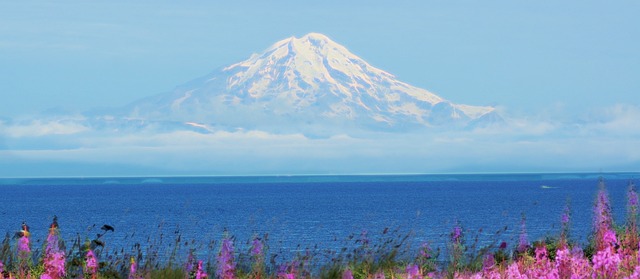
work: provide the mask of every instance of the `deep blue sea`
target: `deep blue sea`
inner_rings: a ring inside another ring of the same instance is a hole
[[[350,235],[360,236],[364,230],[369,238],[376,239],[387,228],[400,234],[409,234],[412,245],[428,242],[437,247],[445,243],[457,221],[461,223],[468,239],[478,236],[482,244],[505,241],[510,245],[517,243],[522,215],[526,215],[526,229],[531,241],[550,235],[558,235],[562,209],[569,203],[571,210],[571,236],[584,244],[592,224],[592,208],[600,177],[604,178],[610,196],[614,219],[618,222],[625,221],[626,195],[630,180],[638,177],[639,173],[580,174],[520,174],[365,176],[179,177],[103,178],[0,179],[0,232],[14,233],[25,220],[32,230],[33,241],[46,238],[48,226],[54,215],[58,215],[61,235],[69,244],[74,238],[93,239],[103,224],[113,225],[115,231],[102,237],[109,249],[128,249],[136,243],[147,245],[170,245],[177,234],[201,255],[211,253],[206,247],[211,241],[220,241],[225,234],[236,236],[236,249],[245,250],[252,236],[268,234],[270,250],[290,255],[310,247],[318,249],[338,249],[346,244]]]

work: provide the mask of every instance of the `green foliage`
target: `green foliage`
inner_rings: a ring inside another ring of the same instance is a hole
[[[184,279],[186,276],[185,271],[181,268],[174,268],[166,267],[161,269],[155,270],[151,270],[150,275],[151,278],[175,279]]]

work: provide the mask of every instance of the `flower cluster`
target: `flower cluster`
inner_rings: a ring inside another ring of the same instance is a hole
[[[217,274],[219,278],[226,279],[231,279],[235,278],[234,248],[232,240],[229,238],[225,237],[222,242],[221,248],[217,258]]]
[[[93,250],[89,249],[86,254],[85,259],[85,266],[84,270],[86,278],[92,278],[92,279],[97,277],[98,267],[98,262]]]
[[[58,229],[57,217],[54,216],[53,222],[50,226],[48,235],[46,241],[45,253],[44,266],[45,270],[43,274],[41,275],[41,279],[56,279],[63,278],[66,274],[65,264],[66,262],[66,257],[65,252],[60,249],[59,239],[58,234],[59,234]]]

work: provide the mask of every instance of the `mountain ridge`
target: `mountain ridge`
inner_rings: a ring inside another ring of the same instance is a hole
[[[494,107],[455,104],[433,93],[398,80],[391,74],[371,65],[325,35],[318,33],[310,33],[299,38],[291,37],[278,41],[261,53],[251,55],[249,59],[224,67],[179,86],[172,91],[139,100],[126,107],[126,117],[138,119],[187,122],[227,129],[260,129],[277,132],[303,130],[313,126],[355,129],[393,131],[401,131],[433,127],[464,127],[473,122],[475,126],[483,119],[501,120]],[[495,113],[494,117],[481,117]]]

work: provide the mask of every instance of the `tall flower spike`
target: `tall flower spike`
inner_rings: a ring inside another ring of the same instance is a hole
[[[218,277],[224,279],[231,279],[235,278],[234,248],[233,243],[229,238],[225,238],[222,242],[221,249],[218,256],[217,261],[218,266],[217,273]]]
[[[252,247],[250,252],[251,256],[258,256],[262,254],[263,247],[263,243],[261,242],[259,238],[256,237],[252,242]]]
[[[628,226],[633,228],[632,229],[638,230],[637,229],[638,209],[639,201],[637,191],[634,183],[632,180],[629,184],[628,196],[627,209]]]
[[[611,208],[609,203],[609,199],[605,184],[603,178],[600,178],[599,183],[599,189],[597,194],[596,201],[594,208],[594,229],[596,245],[596,252],[606,247],[604,240],[605,233],[609,231],[613,228],[613,224],[611,214]]]
[[[521,231],[519,237],[519,241],[518,245],[517,250],[519,253],[523,253],[529,248],[529,244],[526,229],[526,219],[524,214],[523,214],[521,222]]]
[[[342,275],[342,279],[354,279],[352,271],[350,269],[346,269],[343,273]]]
[[[137,264],[133,256],[132,258],[131,256],[130,261],[130,267],[128,279],[137,279],[136,275],[137,269]]]
[[[87,252],[86,259],[86,266],[85,273],[92,279],[97,277],[98,263],[97,259],[93,251],[94,250],[89,249]]]
[[[64,251],[60,251],[59,245],[57,217],[54,216],[54,219],[49,229],[49,233],[46,241],[44,265],[45,270],[43,275],[49,276],[47,278],[58,279],[64,277],[66,274],[65,264],[66,262],[66,256]]]
[[[406,278],[409,279],[417,279],[422,278],[421,276],[421,272],[419,266],[415,264],[411,264],[406,267]]]
[[[451,234],[451,241],[455,243],[459,242],[462,236],[462,230],[460,226],[458,225],[456,225],[453,230]]]
[[[204,270],[203,266],[203,262],[201,259],[198,263],[196,274],[196,279],[204,279],[208,278],[208,276],[206,272]]]
[[[569,203],[568,201],[564,208],[560,219],[561,223],[561,229],[559,247],[562,248],[567,246],[568,244],[570,216],[570,210]]]

